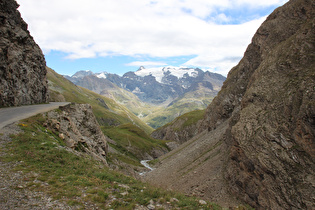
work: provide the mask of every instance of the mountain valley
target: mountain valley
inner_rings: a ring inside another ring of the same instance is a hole
[[[128,72],[121,76],[104,72],[95,74],[90,71],[80,71],[71,76],[64,76],[77,85],[84,87],[97,93],[113,99],[127,107],[137,116],[153,128],[159,127],[171,121],[181,115],[190,111],[205,109],[218,92],[226,78],[224,76],[199,69],[170,67],[151,68],[147,69],[141,66],[136,72]]]
[[[230,70],[227,77],[196,68],[167,67],[155,68],[140,67],[136,72],[128,72],[121,76],[104,72],[80,71],[70,77],[59,74],[45,65],[44,55],[31,36],[18,10],[18,5],[15,0],[0,1],[0,55],[0,107],[5,107],[38,104],[45,105],[49,102],[69,102],[63,106],[8,125],[0,129],[0,209],[215,209],[315,209],[315,8],[315,2],[311,0],[291,0],[271,13],[257,30],[239,63]]]

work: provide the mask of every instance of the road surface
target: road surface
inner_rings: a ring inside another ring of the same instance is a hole
[[[33,105],[29,105],[25,106],[15,107],[1,108],[0,111],[0,129],[1,129],[5,126],[18,121],[24,119],[28,118],[37,114],[47,112],[51,110],[56,109],[60,106],[64,106],[70,103],[68,102],[52,102],[48,104]]]

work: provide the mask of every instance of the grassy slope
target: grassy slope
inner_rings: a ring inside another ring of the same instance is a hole
[[[158,203],[162,209],[166,208],[173,209],[177,208],[194,209],[222,209],[216,205],[208,203],[204,205],[199,204],[198,199],[191,197],[186,197],[180,194],[151,187],[130,177],[128,177],[100,165],[100,163],[93,160],[87,156],[77,154],[66,149],[64,142],[55,134],[41,125],[45,122],[43,115],[37,115],[37,116],[27,119],[20,123],[20,127],[24,132],[12,137],[12,142],[6,148],[7,156],[1,160],[18,162],[17,166],[14,170],[22,171],[25,176],[24,180],[23,189],[45,192],[55,200],[63,201],[74,208],[90,209],[88,208],[113,209],[133,209],[137,206],[141,205],[146,206],[151,202]],[[175,197],[178,201],[174,200]]]
[[[93,112],[102,128],[104,134],[114,141],[108,144],[118,152],[108,154],[108,160],[110,164],[115,164],[126,163],[129,165],[142,167],[140,162],[145,156],[147,154],[151,155],[154,149],[158,149],[167,151],[167,147],[163,141],[152,139],[148,134],[154,130],[144,123],[126,108],[124,106],[117,103],[113,100],[95,93],[87,89],[75,85],[51,69],[48,69],[48,73],[49,87],[52,99],[55,100],[61,99],[72,102],[81,103],[87,103],[92,105]],[[102,104],[100,99],[104,101]]]
[[[131,124],[125,124],[115,127],[102,127],[102,130],[105,135],[112,139],[115,139],[115,144],[109,143],[113,148],[119,151],[126,156],[134,160],[139,161],[145,158],[146,153],[150,154],[150,152],[154,149],[166,150],[167,146],[166,146],[164,141],[157,140],[152,138],[147,134],[137,127]]]
[[[196,110],[202,110],[206,108],[208,104],[212,101],[212,98],[200,97],[202,98],[196,98],[192,100],[193,96],[186,96],[176,101],[175,103],[170,106],[166,108],[160,107],[155,113],[150,115],[145,118],[144,117],[144,121],[148,123],[151,126],[156,129],[172,121],[176,118],[186,113]]]
[[[181,124],[180,123],[181,127],[173,127],[174,131],[182,130],[186,128],[185,127],[195,124],[200,120],[203,119],[205,112],[205,110],[196,110],[184,114],[178,117],[171,122],[155,130],[156,131],[163,129],[166,127],[169,127],[173,125],[179,120],[183,120],[184,122],[185,123]]]
[[[136,125],[146,132],[149,133],[153,131],[153,129],[144,123],[126,108],[113,100],[95,93],[89,90],[75,85],[63,77],[52,70],[48,68],[48,72],[47,76],[49,81],[49,87],[51,95],[52,100],[57,100],[63,96],[66,101],[78,103],[87,103],[91,105],[93,109],[93,112],[97,119],[100,124],[105,126],[114,125],[118,125],[122,124],[131,123]],[[105,108],[104,105],[100,101],[100,99],[105,102],[109,109]]]

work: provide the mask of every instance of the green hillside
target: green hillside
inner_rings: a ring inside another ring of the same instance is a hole
[[[181,194],[171,191],[162,190],[139,181],[108,168],[93,159],[87,155],[79,155],[66,149],[65,142],[50,130],[42,126],[45,121],[43,114],[37,116],[24,120],[19,124],[23,132],[15,135],[11,135],[12,141],[6,148],[1,151],[8,155],[1,157],[1,161],[10,162],[14,162],[15,166],[13,170],[18,171],[23,175],[23,180],[15,189],[22,191],[32,191],[36,193],[40,196],[43,193],[52,199],[51,209],[60,209],[60,207],[54,205],[57,201],[68,207],[66,208],[77,209],[145,209],[150,205],[160,209],[222,209],[215,204],[207,203],[200,203],[198,198],[192,197],[187,197]],[[141,133],[140,136],[144,136],[147,134]]]
[[[167,123],[171,122],[176,118],[186,113],[196,110],[202,110],[206,109],[207,105],[212,101],[212,98],[202,97],[196,97],[192,94],[194,93],[191,93],[187,94],[183,97],[178,99],[173,103],[167,107],[162,107],[156,108],[154,114],[149,115],[143,119],[146,123],[155,129],[167,124]]]
[[[97,119],[105,135],[109,137],[111,140],[109,144],[111,148],[107,158],[110,165],[117,165],[120,169],[125,170],[130,169],[129,172],[143,168],[140,161],[148,157],[155,158],[157,154],[161,155],[168,151],[167,147],[163,141],[154,139],[149,136],[153,129],[142,121],[124,106],[115,102],[114,100],[98,94],[87,89],[75,85],[71,82],[51,69],[48,68],[48,79],[50,95],[52,101],[65,101],[89,104],[92,106],[93,112]]]
[[[65,78],[54,71],[48,67],[48,72],[47,76],[49,85],[50,97],[50,101],[65,101],[79,103],[86,103],[91,105],[93,109],[93,112],[101,126],[117,126],[123,124],[130,123],[136,125],[147,133],[151,133],[153,130],[151,127],[144,123],[137,117],[125,107],[117,103],[112,99],[102,96],[93,92],[89,90],[75,85]]]

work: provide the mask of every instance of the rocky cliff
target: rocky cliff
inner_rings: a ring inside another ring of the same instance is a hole
[[[89,104],[73,104],[75,103],[62,107],[60,107],[59,110],[52,111],[47,113],[47,119],[45,123],[45,126],[52,130],[55,133],[62,139],[64,140],[67,146],[71,148],[80,152],[86,153],[107,165],[106,159],[106,155],[108,150],[107,140],[108,142],[108,137],[104,136],[96,119]]]
[[[203,117],[204,113],[204,110],[197,110],[190,112],[178,117],[170,123],[167,124],[157,129],[151,133],[151,136],[156,139],[171,141],[175,142],[175,144],[173,143],[170,144],[175,146],[183,143],[187,141],[197,134],[198,132],[198,128],[202,122]],[[173,147],[170,148],[173,149]]]
[[[211,200],[216,200],[224,205],[232,205],[238,202],[233,199],[228,199],[230,195],[259,209],[314,209],[315,171],[315,56],[315,2],[310,0],[292,0],[283,6],[275,10],[258,29],[239,64],[231,70],[220,92],[207,109],[204,120],[199,128],[200,134],[161,160],[161,167],[151,173],[148,179],[155,178],[161,181],[162,185],[168,185],[188,193],[206,197]],[[177,168],[175,162],[180,163]]]
[[[40,48],[34,41],[27,29],[27,25],[23,20],[17,9],[19,5],[13,0],[0,1],[0,106],[14,106],[27,104],[44,103],[48,101],[45,61],[44,56]]]

